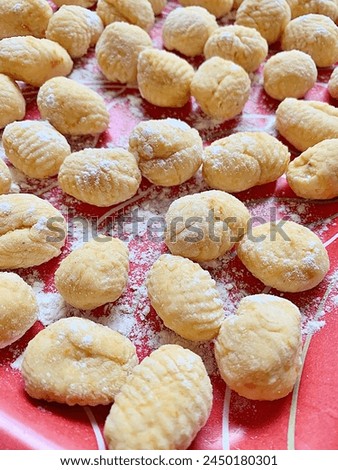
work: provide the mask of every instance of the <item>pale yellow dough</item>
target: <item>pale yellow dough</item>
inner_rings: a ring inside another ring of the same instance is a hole
[[[17,37],[5,38],[0,41],[0,73],[4,73],[14,79],[23,81],[33,86],[38,87],[42,86],[46,81],[54,77],[69,75],[73,67],[73,62],[67,51],[61,46],[55,42],[47,39],[38,39],[32,36]]]
[[[204,365],[200,357],[189,350],[176,345],[166,345],[161,347],[146,358],[134,369],[132,374],[117,396],[105,423],[104,435],[110,450],[164,450],[187,449],[199,431],[205,424],[211,411],[212,403],[212,387]]]
[[[290,163],[287,173],[287,180],[290,186],[298,196],[309,199],[329,199],[338,197],[338,138],[323,141],[308,149],[297,158]]]
[[[296,50],[281,52],[271,57],[264,66],[264,88],[267,94],[273,98],[281,101],[288,97],[301,98],[315,85],[317,78],[317,70],[316,65],[311,56],[303,52]]]
[[[162,13],[162,12],[165,8],[167,4],[167,0],[149,0],[150,2],[155,15],[158,15]]]
[[[14,121],[24,119],[26,110],[26,105],[25,100],[19,87],[12,79],[5,75],[0,73],[0,129],[4,128],[8,124]]]
[[[333,98],[338,99],[338,67],[336,68],[335,68],[331,75],[328,85],[328,90],[330,94]]]
[[[332,20],[325,15],[309,14],[293,19],[287,26],[282,37],[281,45],[283,50],[291,50],[296,49],[304,52],[310,55],[318,67],[327,67],[335,64],[338,60],[338,28]]]
[[[338,109],[326,103],[315,101],[311,101],[297,100],[293,98],[286,98],[279,106],[276,113],[276,127],[280,134],[292,144],[298,151],[303,151],[324,140],[338,138]]]
[[[294,222],[283,221],[269,222],[252,228],[251,233],[244,237],[238,246],[237,252],[240,259],[249,271],[264,284],[284,292],[301,292],[314,288],[323,280],[329,269],[329,259],[328,254],[323,244],[316,234],[307,228]]]
[[[0,272],[0,349],[8,346],[22,337],[31,327],[37,320],[38,307],[35,295],[31,287],[21,278],[17,274],[5,272]]]
[[[141,172],[148,180],[155,184],[162,186],[174,186],[183,183],[192,177],[198,170],[202,162],[203,144],[201,139],[197,130],[193,129],[186,123],[176,119],[169,118],[162,120],[151,120],[142,122],[135,127],[130,136],[129,141],[129,151],[134,154],[138,161]]]
[[[151,38],[144,30],[137,26],[122,22],[115,22],[106,27],[97,44],[96,49],[96,56],[100,69],[107,79],[114,82],[126,83],[131,84],[136,83],[137,79],[137,63],[139,53],[145,49],[153,47]]]
[[[105,207],[120,203],[129,199],[137,193],[141,180],[141,175],[134,156],[122,148],[103,148],[101,149],[86,149],[72,154],[65,159],[60,169],[58,179],[60,187],[66,193],[71,195],[81,201],[101,207]]]
[[[180,256],[165,254],[156,261],[149,272],[147,280],[147,289],[151,304],[165,325],[179,335],[188,340],[195,341],[203,341],[210,340],[217,336],[224,314],[222,303],[214,281],[208,271],[202,269],[200,265]]]
[[[254,186],[264,184],[275,181],[285,172],[290,161],[290,154],[287,147],[275,138],[264,132],[239,132],[214,142],[204,150],[203,165],[203,176],[210,187],[232,193],[246,190]]]
[[[238,65],[230,61],[217,57],[212,57],[202,64],[196,72],[191,84],[191,93],[206,115],[212,118],[220,120],[229,120],[241,113],[249,97],[251,84],[250,79],[246,71]]]
[[[27,120],[20,122],[14,122],[6,127],[3,134],[2,141],[7,158],[18,169],[31,178],[46,178],[57,174],[62,163],[66,156],[70,155],[71,151],[70,147],[65,137],[56,130],[46,121],[35,121]]]
[[[72,80],[62,77],[58,77],[47,81],[40,89],[37,98],[37,103],[42,119],[48,120],[57,130],[63,134],[77,135],[98,134],[103,132],[108,128],[109,122],[109,114],[103,99],[99,94],[88,87]]]
[[[324,15],[330,17],[334,22],[337,18],[338,14],[338,4],[337,0],[286,0],[289,5],[291,10],[292,18],[294,18],[308,14],[312,13]]]
[[[11,174],[7,166],[4,161],[0,158],[0,195],[8,193],[10,191],[12,180]]]
[[[179,0],[180,4],[185,7],[190,6],[198,6],[203,7],[218,18],[223,16],[230,12],[233,5],[233,0]]]
[[[0,269],[12,269],[25,268],[42,264],[59,255],[64,244],[67,233],[67,225],[63,215],[47,201],[43,200],[32,194],[10,194],[0,196]]]
[[[73,307],[85,310],[90,310],[96,308],[109,302],[113,302],[121,296],[128,280],[128,250],[125,244],[118,239],[109,237],[97,237],[71,253],[63,260],[55,273],[55,283],[56,287],[64,299]]]
[[[116,21],[122,22],[121,21],[136,25],[147,31],[151,29],[155,21],[155,15],[151,3],[147,0],[99,0],[97,6],[96,12],[101,18],[104,24],[107,25]]]
[[[77,5],[82,7],[89,8],[93,6],[96,2],[96,0],[53,0],[53,4],[54,3],[59,7],[63,5]]]
[[[268,45],[266,41],[257,30],[245,26],[233,25],[229,25],[217,29],[209,38],[205,45],[204,54],[207,59],[216,56],[220,57],[226,60],[230,60],[244,68],[248,72],[254,72],[266,58],[268,51]]]
[[[174,54],[163,50],[151,49],[145,49],[139,54],[138,63],[138,71],[137,78],[140,92],[142,97],[154,105],[162,107],[182,107],[190,100],[190,88],[192,80],[194,76],[194,69],[188,62]]]
[[[91,406],[106,405],[113,402],[115,397],[138,362],[134,345],[127,338],[105,326],[93,322],[89,320],[75,317],[60,320],[41,331],[30,342],[24,354],[22,366],[22,373],[25,384],[25,390],[33,398],[73,405]]]
[[[0,39],[8,37],[32,35],[38,38],[43,38],[53,11],[47,0],[4,0],[0,2]]]
[[[215,355],[221,376],[228,386],[242,396],[254,400],[275,400],[285,397],[292,391],[300,372],[302,362],[301,355],[302,348],[301,327],[301,316],[298,308],[288,300],[270,295],[259,294],[246,297],[240,302],[235,316],[228,317],[223,323],[215,344]]]
[[[176,50],[184,55],[192,57],[203,54],[204,45],[210,36],[218,27],[215,17],[208,12],[205,8],[197,7],[189,7],[185,8],[178,8],[169,13],[164,23],[162,33],[164,46],[169,50]]]
[[[244,204],[233,196],[222,191],[215,190],[184,196],[174,201],[170,206],[166,216],[166,243],[171,252],[175,255],[180,255],[199,262],[213,260],[221,256],[231,249],[243,236],[246,232],[250,215]]]

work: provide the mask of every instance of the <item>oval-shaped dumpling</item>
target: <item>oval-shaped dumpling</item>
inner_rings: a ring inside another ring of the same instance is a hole
[[[97,13],[101,18],[105,25],[118,21],[121,21],[136,25],[147,31],[151,29],[154,24],[155,20],[154,12],[151,3],[147,0],[98,0]]]
[[[223,16],[230,12],[233,5],[233,0],[179,0],[179,3],[185,7],[190,6],[198,6],[203,7],[218,18]]]
[[[18,86],[12,79],[5,75],[0,73],[0,129],[4,128],[8,124],[14,121],[24,119],[26,110],[26,105],[25,100]]]

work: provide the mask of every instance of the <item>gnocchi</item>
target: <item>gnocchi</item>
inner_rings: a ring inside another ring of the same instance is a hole
[[[155,15],[151,3],[147,0],[99,0],[97,6],[96,12],[101,18],[105,26],[116,21],[122,22],[121,21],[136,25],[147,31],[151,29],[155,21]]]
[[[8,193],[10,191],[12,180],[11,174],[7,166],[4,161],[0,158],[0,195]]]
[[[230,12],[233,5],[233,0],[179,0],[179,3],[185,7],[190,6],[198,6],[203,7],[218,18],[223,16]]]
[[[26,103],[21,91],[18,85],[12,79],[5,75],[0,73],[0,129],[4,128],[8,124],[14,121],[23,119],[25,117],[26,109]]]
[[[338,3],[334,0],[287,0],[291,10],[292,18],[293,19],[297,17],[312,13],[324,15],[330,17],[334,22],[338,15]]]
[[[149,0],[150,2],[155,15],[160,15],[165,8],[167,4],[167,0]]]

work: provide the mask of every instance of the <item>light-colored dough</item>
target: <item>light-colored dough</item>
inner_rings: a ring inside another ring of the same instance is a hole
[[[265,59],[268,52],[268,45],[266,41],[257,30],[243,26],[235,25],[229,25],[217,29],[209,38],[205,45],[204,54],[207,59],[216,56],[220,57],[226,60],[230,60],[236,63],[242,67],[248,72],[254,72]]]
[[[0,195],[8,193],[10,191],[12,180],[11,174],[7,166],[4,161],[0,158]]]
[[[214,142],[204,150],[203,165],[203,176],[210,187],[232,193],[246,190],[254,186],[264,184],[275,181],[285,172],[290,161],[290,154],[287,147],[280,142],[275,138],[264,132],[239,132]]]
[[[312,13],[324,15],[330,17],[334,22],[338,15],[338,4],[337,0],[286,0],[290,6],[292,18],[293,19],[297,17]]]
[[[100,95],[86,86],[69,79],[62,77],[58,77],[47,81],[40,89],[37,98],[38,107],[42,118],[48,120],[61,134],[79,135],[96,134],[104,132],[108,128],[109,122],[109,114],[103,99]]]
[[[197,130],[193,129],[186,123],[176,119],[154,120],[144,121],[137,125],[130,135],[129,142],[129,151],[134,154],[139,162],[139,166],[142,173],[148,180],[155,184],[162,186],[174,186],[183,183],[192,177],[198,170],[202,162],[203,144],[201,139]]]
[[[162,12],[165,8],[167,4],[167,0],[149,0],[150,2],[155,15],[158,15],[162,13]]]
[[[292,144],[298,151],[303,151],[324,140],[338,138],[338,109],[326,103],[315,101],[311,101],[297,100],[293,98],[286,98],[279,106],[276,112],[276,127],[280,134]]]
[[[144,30],[137,26],[122,22],[115,22],[106,27],[97,44],[96,49],[96,56],[100,69],[107,79],[116,82],[134,84],[137,80],[137,63],[139,53],[144,49],[153,47],[151,39]]]
[[[335,68],[331,75],[328,85],[328,90],[330,94],[333,98],[338,99],[338,67],[336,68]]]
[[[221,256],[232,248],[243,236],[246,232],[250,215],[244,204],[232,195],[219,191],[208,191],[191,195],[183,196],[172,203],[166,215],[166,243],[171,252],[175,255],[180,255],[199,262],[212,260]]]
[[[196,72],[191,84],[191,93],[205,114],[213,118],[221,120],[229,120],[241,113],[249,97],[251,83],[248,75],[243,68],[233,62],[222,59],[219,57],[212,57],[202,64]]]
[[[37,320],[38,307],[35,295],[31,287],[22,280],[17,274],[5,272],[0,272],[0,349],[6,347],[21,338],[31,327]]]
[[[189,350],[176,345],[165,345],[156,350],[139,365],[135,367],[132,375],[116,398],[105,424],[104,433],[109,449],[114,450],[164,450],[187,449],[199,431],[205,424],[210,414],[212,403],[212,387],[204,365],[200,357]]]
[[[67,233],[67,224],[62,214],[47,201],[39,198],[31,194],[10,194],[0,196],[0,270],[11,269],[25,268],[42,264],[59,255],[64,244]]]
[[[68,318],[60,320],[41,331],[30,342],[24,354],[22,366],[22,373],[27,393],[33,398],[73,405],[91,406],[106,405],[112,402],[138,362],[134,346],[129,339],[107,327],[82,318]]]
[[[264,284],[284,292],[301,292],[314,288],[323,280],[329,269],[329,259],[326,249],[318,236],[306,227],[290,221],[277,221],[263,224],[252,228],[239,244],[237,251],[239,257],[248,270]]]
[[[308,149],[297,158],[290,163],[287,173],[287,179],[289,184],[292,189],[298,196],[309,199],[329,199],[338,197],[338,139],[333,139],[329,140],[325,140]]]
[[[95,46],[99,39],[104,29],[104,27],[103,23],[101,19],[96,12],[87,9],[85,10],[87,17],[87,18],[91,28],[91,38],[90,47]]]
[[[4,128],[8,124],[14,121],[23,119],[25,117],[26,109],[26,105],[25,100],[23,96],[19,87],[12,79],[5,75],[0,73],[0,129]]]
[[[64,299],[75,308],[86,310],[94,309],[109,302],[113,302],[120,297],[127,283],[129,262],[128,261],[128,250],[125,244],[118,239],[109,237],[97,237],[71,253],[63,260],[55,273],[55,283],[56,287]]]
[[[134,196],[138,189],[141,181],[141,174],[134,156],[122,148],[86,149],[72,154],[65,159],[60,169],[58,179],[61,189],[66,193],[71,195],[81,201],[101,207],[105,207],[125,201]]]
[[[152,6],[148,0],[99,0],[97,6],[96,12],[101,18],[104,24],[107,25],[116,21],[122,22],[121,21],[136,25],[148,32],[154,24],[155,20],[154,12]]]
[[[63,5],[76,5],[88,8],[92,7],[96,2],[96,0],[53,0],[53,4],[54,3],[59,7],[61,7]]]
[[[259,294],[246,297],[239,303],[236,316],[228,317],[223,323],[218,337],[215,343],[215,355],[221,375],[228,386],[242,396],[254,400],[276,400],[284,397],[291,392],[299,375],[302,363],[301,356],[302,345],[301,332],[301,316],[298,308],[288,300],[270,295]]]
[[[222,301],[216,288],[216,283],[211,277],[208,271],[202,269],[200,265],[180,256],[165,254],[156,261],[148,274],[147,283],[148,294],[153,307],[166,326],[185,339],[193,341],[204,341],[213,339],[217,335],[224,316]]]
[[[71,151],[70,147],[65,137],[56,130],[46,121],[35,121],[27,120],[20,122],[14,122],[6,127],[3,134],[2,141],[7,158],[18,169],[31,178],[46,178],[57,174],[62,163],[66,156],[70,155]]]
[[[152,49],[145,49],[139,54],[138,63],[138,73],[137,78],[140,92],[142,97],[154,105],[162,107],[182,107],[190,100],[190,88],[194,73],[194,69],[188,62],[174,54],[162,50]]]
[[[179,0],[180,4],[185,7],[190,6],[198,6],[203,7],[218,18],[223,16],[230,12],[233,5],[233,0]]]

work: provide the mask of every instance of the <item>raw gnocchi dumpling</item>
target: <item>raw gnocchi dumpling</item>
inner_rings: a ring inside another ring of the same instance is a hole
[[[202,269],[200,265],[180,256],[162,255],[151,268],[147,280],[147,289],[151,304],[165,325],[179,335],[188,340],[197,341],[203,341],[210,340],[217,336],[224,314],[222,303],[214,281],[208,271]]]
[[[158,15],[162,13],[167,4],[167,0],[149,0],[150,2],[155,15]]]
[[[166,216],[166,228],[165,241],[171,253],[189,258],[198,262],[214,260],[229,251],[246,233],[250,215],[244,204],[233,196],[221,191],[206,191],[198,194],[184,196],[174,201],[170,206]]]
[[[32,194],[9,194],[0,196],[0,270],[11,269],[25,268],[42,264],[59,255],[65,242],[67,231],[67,225],[65,220],[61,213],[48,202]]]
[[[330,78],[328,85],[328,90],[330,94],[333,98],[338,99],[338,67],[336,68],[335,68]]]
[[[45,39],[38,39],[32,36],[17,37],[5,38],[0,41],[0,73],[4,73],[14,79],[23,81],[33,86],[38,87],[42,86],[46,81],[54,77],[69,75],[73,67],[73,63],[71,58],[66,50],[56,42]]]
[[[151,3],[147,0],[99,0],[97,7],[97,13],[101,18],[104,24],[107,25],[116,21],[121,21],[136,25],[147,31],[151,29],[155,21],[155,15]]]
[[[112,402],[138,362],[134,345],[125,337],[107,327],[82,318],[66,318],[58,321],[38,333],[29,343],[23,357],[22,372],[26,391],[31,397],[71,405],[93,406],[100,405],[106,405]]]
[[[180,4],[185,7],[190,6],[198,6],[203,7],[218,18],[223,16],[230,12],[233,5],[233,0],[179,0]]]
[[[101,207],[105,207],[120,203],[129,199],[137,193],[141,180],[141,174],[134,156],[125,150],[120,148],[107,148],[105,149],[87,149],[73,153],[65,159],[60,169],[58,177],[59,185],[63,191],[81,201]]]
[[[12,180],[11,174],[7,166],[4,161],[0,158],[0,195],[8,193],[10,191]]]
[[[324,15],[330,17],[334,22],[338,15],[338,4],[336,0],[286,0],[290,6],[292,18],[293,19],[297,17],[312,13]]]
[[[288,300],[270,295],[259,294],[246,297],[240,301],[236,314],[225,319],[215,343],[215,355],[221,376],[228,386],[242,396],[254,400],[276,400],[284,397],[292,391],[300,372],[302,362],[301,355],[302,348],[301,327],[301,316],[298,308]]]
[[[58,77],[47,81],[40,89],[37,98],[38,107],[42,118],[48,120],[61,134],[77,135],[98,134],[103,132],[108,128],[109,122],[109,114],[103,99],[100,95],[86,86],[69,79],[62,77]]]
[[[70,147],[65,137],[56,130],[46,121],[35,121],[28,120],[20,122],[14,122],[6,127],[3,134],[2,141],[7,158],[18,169],[31,178],[45,178],[53,176],[57,174],[62,163],[66,156],[70,155],[71,151]]]
[[[4,128],[8,124],[14,121],[23,119],[25,117],[26,109],[26,105],[25,100],[19,87],[12,79],[5,75],[0,73],[0,129]]]
[[[197,130],[193,129],[186,123],[176,119],[169,118],[162,120],[151,120],[142,122],[135,127],[130,136],[129,141],[129,151],[134,154],[138,161],[143,176],[153,183],[162,186],[174,186],[183,183],[192,177],[198,170],[202,162],[203,144],[201,139]]]
[[[110,450],[162,450],[187,449],[199,431],[205,424],[210,414],[212,405],[212,387],[204,365],[200,357],[191,351],[176,345],[165,345],[155,351],[134,368],[133,373],[116,398],[105,424],[104,435]]]
[[[270,222],[252,228],[250,236],[245,236],[238,245],[237,252],[240,259],[249,271],[264,284],[284,292],[300,292],[312,289],[323,280],[329,269],[329,259],[328,254],[323,244],[316,234],[307,228],[294,222],[280,220],[282,221]]]
[[[62,261],[55,274],[55,283],[56,287],[64,299],[71,305],[76,308],[87,310],[96,308],[109,302],[113,302],[121,296],[128,280],[128,249],[124,243],[118,239],[109,237],[97,237],[71,253]]]
[[[239,132],[214,142],[210,146],[205,149],[203,159],[203,176],[210,187],[232,193],[246,190],[254,186],[264,184],[275,181],[285,172],[290,161],[290,154],[287,147],[275,138],[264,132]]]

